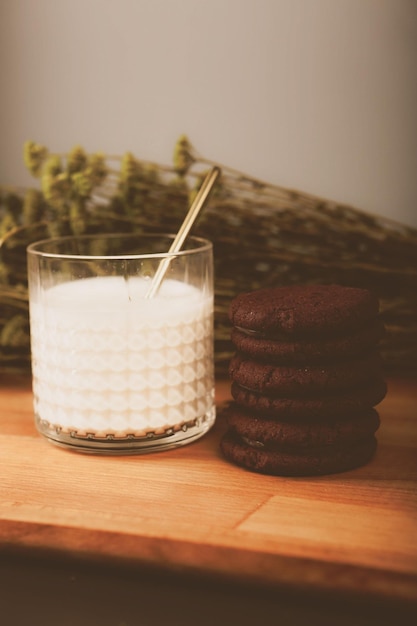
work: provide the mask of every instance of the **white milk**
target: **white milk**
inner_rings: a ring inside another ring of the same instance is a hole
[[[35,413],[38,419],[64,433],[74,433],[79,436],[107,437],[141,437],[149,433],[162,433],[170,429],[178,430],[186,423],[213,414],[213,394],[212,298],[192,286],[165,279],[156,297],[147,300],[143,297],[150,283],[140,278],[125,279],[116,276],[85,279],[59,285],[42,291],[31,302],[31,330]]]

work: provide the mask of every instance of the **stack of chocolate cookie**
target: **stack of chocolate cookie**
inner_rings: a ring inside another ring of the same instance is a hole
[[[344,471],[363,465],[373,457],[377,443],[375,434],[379,426],[379,416],[374,407],[384,398],[386,391],[378,345],[385,330],[379,316],[379,302],[368,290],[334,285],[309,285],[265,289],[238,295],[231,303],[229,317],[232,324],[232,340],[236,350],[229,367],[233,400],[227,408],[228,429],[221,442],[221,449],[227,459],[250,470],[285,476],[320,475]]]

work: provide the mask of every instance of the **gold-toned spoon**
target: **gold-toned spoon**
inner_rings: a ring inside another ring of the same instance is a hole
[[[219,167],[215,166],[210,171],[205,178],[182,224],[169,249],[169,254],[174,254],[180,250],[189,232],[205,203],[221,171]],[[150,287],[144,297],[148,299],[153,297],[157,292],[167,271],[172,257],[166,257],[161,261],[153,278]]]

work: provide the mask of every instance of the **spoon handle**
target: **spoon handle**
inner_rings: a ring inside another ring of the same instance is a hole
[[[182,224],[169,249],[171,255],[180,250],[191,228],[204,205],[213,186],[221,172],[220,168],[216,166],[209,171],[202,184]],[[146,294],[147,299],[152,298],[157,292],[168,268],[172,257],[165,257],[160,263],[156,271],[149,289]]]

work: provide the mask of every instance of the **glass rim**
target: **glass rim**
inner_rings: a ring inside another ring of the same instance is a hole
[[[176,235],[169,233],[109,233],[103,234],[95,233],[97,234],[75,235],[70,235],[58,237],[46,238],[32,243],[27,246],[26,250],[29,255],[45,258],[87,261],[110,260],[128,260],[156,258],[157,259],[191,255],[200,252],[210,251],[213,247],[212,242],[205,238],[193,235],[189,235],[185,241],[194,242],[194,247],[173,252],[155,252],[131,254],[106,254],[64,253],[50,252],[42,250],[42,246],[61,243],[78,240],[87,241],[123,238],[163,239],[164,238],[173,241]]]

